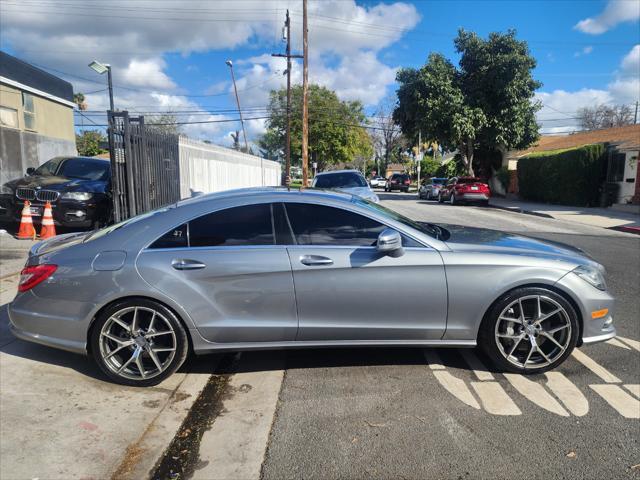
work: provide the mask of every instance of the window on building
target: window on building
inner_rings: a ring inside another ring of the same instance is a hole
[[[18,115],[17,110],[5,107],[0,107],[0,125],[12,128],[18,128]]]
[[[626,153],[616,153],[611,156],[611,162],[609,168],[609,176],[608,181],[613,182],[620,182],[624,180],[625,163],[626,159]]]
[[[30,130],[36,130],[35,104],[34,97],[30,94],[24,92],[22,93],[23,105],[23,109],[25,129]]]

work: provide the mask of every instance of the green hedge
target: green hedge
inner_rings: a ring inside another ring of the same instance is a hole
[[[567,205],[580,206],[594,206],[599,204],[600,189],[605,180],[607,164],[604,145],[596,144],[571,149],[534,153],[519,159],[517,169],[519,193],[521,197],[528,200]]]

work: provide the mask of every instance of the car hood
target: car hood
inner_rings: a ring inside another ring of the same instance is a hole
[[[439,225],[447,230],[442,239],[452,251],[476,251],[511,254],[555,256],[573,260],[581,264],[597,264],[584,251],[576,247],[559,242],[545,240],[494,230],[454,225]]]
[[[8,182],[5,185],[14,189],[22,187],[25,188],[35,188],[40,187],[44,189],[60,191],[84,191],[96,193],[104,192],[106,187],[106,182],[102,180],[88,180],[76,179],[60,176],[25,176],[25,177]]]

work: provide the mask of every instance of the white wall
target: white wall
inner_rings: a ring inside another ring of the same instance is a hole
[[[219,146],[206,143],[181,136],[179,142],[181,198],[190,197],[193,191],[207,193],[238,188],[262,186],[276,186],[281,184],[281,168],[279,163]]]

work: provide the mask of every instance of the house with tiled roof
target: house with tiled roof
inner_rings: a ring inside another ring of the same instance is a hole
[[[640,170],[638,166],[638,159],[640,152],[640,124],[589,131],[577,132],[569,135],[553,136],[542,136],[536,144],[524,150],[514,150],[507,153],[505,159],[511,172],[511,183],[509,187],[509,193],[517,193],[517,175],[516,175],[518,159],[533,153],[574,148],[594,144],[603,144],[607,146],[608,164],[606,181],[619,184],[618,198],[615,203],[626,204],[631,203],[640,205]]]

